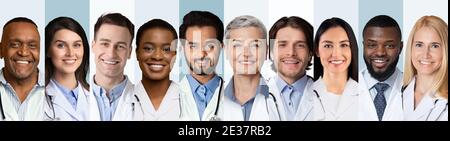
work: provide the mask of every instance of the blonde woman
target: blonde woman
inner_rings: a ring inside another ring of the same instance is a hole
[[[405,117],[405,120],[428,121],[432,121],[441,120],[448,121],[448,64],[448,25],[441,18],[434,16],[424,16],[417,21],[412,30],[409,37],[406,49],[405,69],[403,83],[403,105]]]

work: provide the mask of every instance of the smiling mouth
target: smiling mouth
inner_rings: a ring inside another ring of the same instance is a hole
[[[76,59],[63,59],[63,63],[64,62],[67,64],[72,64],[76,62]]]
[[[245,60],[241,61],[238,61],[239,64],[248,65],[255,64],[256,62],[257,61],[249,60]]]
[[[283,62],[285,64],[298,64],[301,62],[298,60],[284,60],[280,61]]]
[[[115,65],[119,63],[119,61],[113,61],[103,60],[102,58],[102,62],[104,62],[106,64],[111,65]]]
[[[18,64],[30,64],[31,62],[32,61],[20,60],[19,60],[14,61]]]
[[[434,62],[429,61],[419,60],[419,63],[423,65],[429,65],[433,63]]]
[[[337,65],[342,64],[345,62],[342,60],[331,60],[333,61],[329,61],[329,63]]]

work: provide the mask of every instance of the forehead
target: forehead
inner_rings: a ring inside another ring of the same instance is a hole
[[[73,31],[66,29],[62,29],[55,32],[55,34],[54,39],[59,38],[57,39],[72,40],[81,40],[81,38],[78,34]]]
[[[328,29],[321,35],[320,40],[321,41],[327,40],[330,41],[338,41],[349,40],[348,36],[346,32],[343,28],[338,26],[339,27],[333,27]]]
[[[276,38],[279,39],[305,39],[305,35],[303,31],[301,29],[297,28],[293,28],[289,26],[288,27],[284,27],[278,30],[276,34]]]
[[[397,36],[401,34],[402,33],[399,33],[397,29],[394,27],[368,27],[364,33],[363,32],[365,39],[370,38],[388,38],[394,40],[400,40],[400,36]]]
[[[196,37],[198,36],[200,37],[204,37],[208,39],[215,39],[217,37],[217,33],[214,27],[212,26],[191,26],[186,29],[186,38],[187,40],[191,40]]]
[[[34,24],[25,22],[14,22],[9,24],[5,27],[3,36],[1,37],[8,39],[8,40],[10,39],[25,38],[31,40],[39,40],[40,38],[37,27]]]
[[[242,28],[234,29],[230,30],[230,36],[228,36],[232,39],[262,39],[266,37],[261,37],[264,35],[260,29],[256,27],[246,27]]]
[[[173,40],[174,38],[171,31],[167,30],[168,29],[158,28],[152,28],[145,30],[142,37],[142,40]]]
[[[121,26],[114,25],[110,24],[105,24],[101,25],[96,34],[97,38],[103,38],[112,40],[116,40],[125,42],[130,42],[131,38],[131,34],[128,29],[128,28]]]

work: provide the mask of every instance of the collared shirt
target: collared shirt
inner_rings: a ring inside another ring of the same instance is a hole
[[[59,89],[69,102],[74,109],[76,110],[78,97],[79,86],[81,85],[77,84],[77,88],[76,86],[75,88],[71,90],[61,85],[60,83],[53,79],[50,80],[53,81],[56,85],[57,89]]]
[[[255,96],[243,104],[242,105],[239,102],[236,97],[234,93],[234,83],[233,76],[225,89],[224,94],[225,97],[230,99],[232,101],[241,106],[242,112],[244,116],[244,120],[248,122],[251,114],[252,108],[256,95],[256,94],[263,94],[266,98],[269,94],[269,89],[262,76],[261,78],[258,87],[256,88],[256,92]]]
[[[367,69],[366,70],[366,71],[362,73],[363,75],[364,80],[365,80],[367,85],[369,89],[369,92],[371,96],[372,100],[374,100],[376,95],[377,95],[377,91],[374,86],[378,83],[384,83],[389,85],[389,86],[386,90],[384,94],[386,101],[389,101],[390,96],[392,89],[392,88],[395,84],[395,79],[396,79],[399,74],[400,76],[400,72],[397,68],[395,71],[389,78],[382,82],[379,81],[372,77],[369,73]]]
[[[119,100],[118,100],[122,94],[128,82],[128,79],[126,75],[123,81],[116,85],[108,92],[105,89],[98,85],[94,82],[93,87],[94,94],[98,103],[100,113],[102,121],[111,121],[116,110],[119,102]]]
[[[4,69],[0,69],[0,79],[1,87],[4,87],[7,94],[3,94],[2,96],[6,96],[1,98],[7,100],[11,101],[12,105],[16,111],[18,115],[20,121],[21,121],[25,120],[26,112],[29,104],[31,100],[30,97],[41,94],[43,95],[46,93],[39,93],[38,90],[41,89],[45,89],[44,84],[44,77],[40,74],[39,74],[37,83],[32,89],[27,96],[23,102],[20,102],[20,100],[12,86],[6,80],[3,73]],[[39,108],[37,107],[29,107],[32,108]],[[42,109],[44,108],[43,106]]]
[[[187,79],[190,85],[191,90],[193,94],[197,107],[200,119],[203,115],[204,111],[211,100],[213,96],[216,89],[220,84],[221,79],[216,75],[204,85],[200,84],[192,75],[187,75]]]
[[[308,76],[304,75],[303,77],[299,79],[291,85],[288,84],[278,76],[275,79],[277,87],[281,95],[283,102],[284,108],[286,109],[285,112],[287,115],[288,120],[293,120],[297,111],[299,103],[300,103],[305,88],[308,80]]]

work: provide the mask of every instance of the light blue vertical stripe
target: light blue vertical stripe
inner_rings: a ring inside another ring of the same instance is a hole
[[[360,0],[359,5],[359,30],[355,30],[355,32],[359,32],[359,37],[358,44],[360,49],[358,50],[359,64],[359,70],[365,69],[366,67],[363,56],[364,47],[362,43],[363,41],[362,34],[363,36],[362,32],[366,23],[372,18],[378,15],[387,15],[395,19],[399,25],[402,30],[403,28],[403,0],[379,0],[375,1],[369,0]],[[404,53],[401,53],[400,56],[397,66],[402,72],[403,70],[403,62],[404,64],[403,57]],[[405,46],[407,41],[403,41],[403,42]],[[402,36],[409,36],[404,34],[403,34]],[[406,51],[403,48],[402,52]]]
[[[185,15],[191,11],[208,11],[216,15],[224,22],[224,0],[180,0],[179,3],[179,10],[180,26],[182,23],[183,19],[184,15]],[[180,52],[181,53],[176,53],[181,55],[177,56],[178,60],[181,64],[180,69],[180,73],[179,78],[183,78],[185,74],[189,74],[189,68],[186,62],[185,58],[184,53]],[[223,77],[224,71],[223,67],[224,61],[224,52],[223,49],[220,55],[218,63],[216,67],[216,71],[219,75]]]

